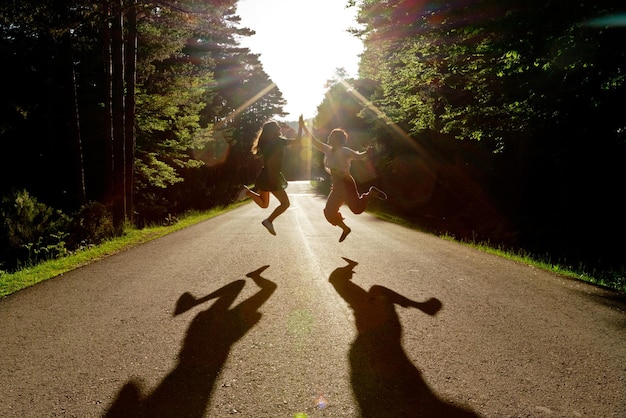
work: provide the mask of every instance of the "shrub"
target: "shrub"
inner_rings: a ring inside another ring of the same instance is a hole
[[[70,233],[68,239],[68,247],[73,250],[88,246],[96,245],[114,236],[114,229],[113,225],[112,214],[104,204],[92,201],[82,206],[72,220]]]
[[[2,263],[5,268],[13,269],[25,265],[33,265],[44,260],[56,258],[68,254],[65,242],[67,228],[70,220],[62,211],[54,209],[39,201],[25,190],[21,190],[3,198],[0,208],[0,227],[2,231],[0,238],[0,249],[2,253]]]

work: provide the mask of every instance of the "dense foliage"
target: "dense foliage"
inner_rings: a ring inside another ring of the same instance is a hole
[[[353,31],[364,40],[365,51],[361,57],[359,80],[336,81],[319,110],[317,123],[322,132],[341,124],[357,133],[356,146],[374,145],[379,149],[378,173],[365,172],[361,181],[375,180],[390,193],[389,208],[427,227],[465,239],[488,241],[545,255],[577,267],[577,262],[592,268],[623,268],[623,246],[620,242],[626,230],[620,205],[621,183],[625,178],[626,118],[621,102],[626,95],[626,68],[625,19],[623,5],[615,0],[594,2],[461,0],[455,1],[363,0],[350,2],[358,8],[360,27]],[[337,107],[350,114],[337,121]],[[355,120],[354,106],[367,127]]]
[[[249,151],[254,134],[264,120],[283,113],[284,100],[280,91],[264,71],[257,55],[239,46],[239,39],[254,32],[240,26],[236,10],[236,0],[186,1],[177,2],[122,0],[85,1],[81,0],[27,0],[3,2],[0,6],[0,56],[5,66],[5,87],[0,99],[0,139],[2,143],[0,196],[4,196],[2,224],[5,228],[0,245],[16,250],[3,251],[0,266],[13,267],[17,264],[35,261],[32,256],[20,256],[30,244],[13,240],[13,228],[24,223],[9,214],[19,212],[17,201],[32,201],[40,214],[61,210],[74,218],[68,225],[80,223],[79,209],[100,202],[110,215],[101,217],[113,222],[113,233],[119,233],[125,219],[139,224],[162,222],[190,209],[204,209],[231,202],[242,184],[255,175],[256,163]],[[43,248],[49,247],[48,236],[59,236],[55,225],[33,239]],[[93,231],[92,236],[103,238],[102,231]]]
[[[323,138],[336,126],[348,129],[352,148],[375,147],[377,157],[366,163],[355,163],[354,175],[364,188],[375,183],[390,194],[385,209],[435,231],[527,251],[578,267],[624,276],[622,237],[626,232],[621,203],[622,180],[626,179],[626,118],[621,101],[626,95],[626,14],[619,0],[572,3],[567,0],[451,0],[346,0],[358,10],[359,27],[353,33],[364,41],[359,77],[349,80],[340,69],[318,108],[314,129]],[[239,45],[238,39],[253,32],[239,26],[235,0],[184,0],[179,2],[123,0],[13,0],[0,4],[0,56],[5,64],[5,88],[0,99],[2,266],[9,268],[94,243],[117,232],[125,219],[137,224],[168,221],[190,209],[205,209],[231,202],[242,184],[251,181],[259,167],[248,149],[256,131],[264,120],[283,113],[284,98],[263,69],[257,56]],[[290,179],[306,177],[300,157],[288,156],[284,169]],[[325,177],[318,153],[313,153],[312,176]]]

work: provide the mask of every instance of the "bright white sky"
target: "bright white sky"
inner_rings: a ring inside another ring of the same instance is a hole
[[[302,113],[306,119],[315,116],[317,107],[322,101],[326,90],[324,86],[327,80],[333,78],[336,68],[345,68],[349,76],[357,77],[359,55],[363,49],[362,41],[347,32],[348,28],[356,26],[354,19],[356,8],[345,9],[346,0],[238,0],[237,13],[241,18],[241,26],[249,28],[257,33],[251,37],[241,39],[242,46],[247,47],[254,53],[261,54],[260,59],[265,71],[281,91],[287,103],[284,110],[290,114],[284,118],[288,121],[294,121]]]

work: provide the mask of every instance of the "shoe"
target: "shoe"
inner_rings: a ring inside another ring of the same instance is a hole
[[[373,191],[374,195],[373,196],[381,200],[387,200],[387,195],[381,190],[373,186],[371,187],[370,187],[369,191],[370,195]]]
[[[262,221],[262,225],[273,235],[276,235],[272,222],[267,219],[266,219]]]
[[[352,230],[348,227],[345,227],[347,228],[343,230],[342,234],[339,239],[339,242],[343,242],[348,235],[351,231]]]

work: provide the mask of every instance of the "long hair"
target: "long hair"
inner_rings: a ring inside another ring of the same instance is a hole
[[[270,140],[274,139],[280,136],[280,125],[275,121],[271,120],[264,123],[262,127],[257,134],[257,136],[253,143],[251,150],[253,154],[257,154],[260,150],[261,153]]]

